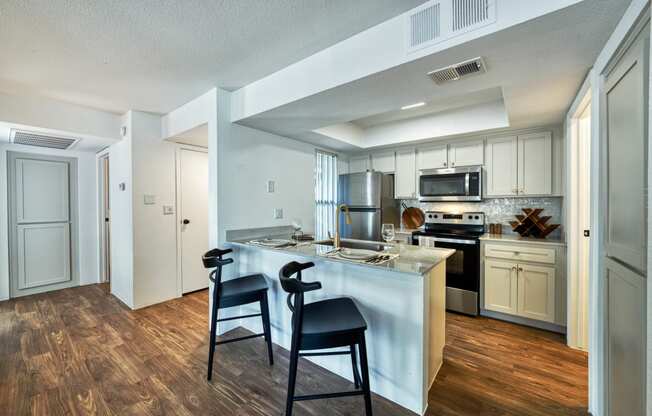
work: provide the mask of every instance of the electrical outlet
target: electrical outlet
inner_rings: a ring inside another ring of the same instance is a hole
[[[174,214],[174,207],[171,205],[163,205],[163,214],[166,215],[170,215]]]
[[[154,205],[156,202],[156,196],[154,195],[146,195],[148,194],[144,195],[144,204],[147,205]]]
[[[275,191],[275,181],[271,180],[268,180],[267,183],[267,192],[270,193],[274,193]]]
[[[282,219],[283,217],[283,209],[281,208],[278,208],[274,209],[274,218],[277,219]]]

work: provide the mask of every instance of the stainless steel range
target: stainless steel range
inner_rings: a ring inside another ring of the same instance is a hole
[[[471,315],[479,315],[480,263],[480,242],[479,238],[485,231],[485,216],[482,212],[451,213],[431,211],[426,213],[424,230],[413,233],[413,245],[447,248],[457,250],[447,261],[446,268],[446,306],[448,310],[459,312]]]

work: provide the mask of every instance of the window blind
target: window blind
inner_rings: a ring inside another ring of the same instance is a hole
[[[316,239],[325,239],[329,237],[329,233],[333,237],[335,228],[335,210],[337,202],[337,156],[323,151],[316,151],[315,158],[315,235]]]

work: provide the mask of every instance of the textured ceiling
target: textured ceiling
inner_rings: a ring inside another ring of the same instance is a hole
[[[426,0],[250,0],[5,0],[0,3],[0,92],[44,96],[119,113],[130,109],[166,113],[214,87],[237,88],[269,74],[420,4]]]
[[[348,122],[364,127],[429,112],[479,98],[486,93],[499,89],[502,93],[511,126],[521,128],[561,123],[584,78],[626,9],[630,1],[585,0],[573,6],[407,63],[307,97],[239,121],[245,125],[281,135],[319,144],[322,137],[315,137],[313,130],[336,124]],[[487,73],[438,86],[426,75],[429,71],[481,55],[487,66]],[[429,105],[418,109],[399,112],[401,106],[422,101]],[[329,142],[324,145],[342,149]]]

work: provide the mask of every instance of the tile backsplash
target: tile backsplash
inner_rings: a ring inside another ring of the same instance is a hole
[[[552,217],[549,221],[550,224],[563,224],[562,220],[563,214],[563,198],[559,197],[524,197],[520,198],[493,198],[485,199],[480,202],[445,202],[423,203],[413,200],[406,200],[400,201],[409,207],[418,207],[425,211],[464,212],[484,212],[486,217],[486,224],[495,223],[501,223],[503,226],[503,234],[514,234],[508,222],[515,219],[514,215],[522,213],[522,208],[544,208],[543,215]],[[561,238],[563,231],[561,226],[551,234],[549,238]]]

